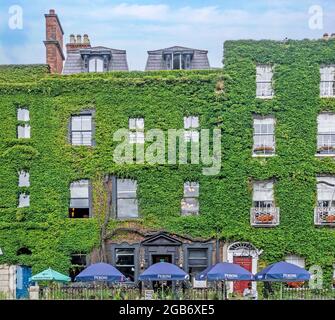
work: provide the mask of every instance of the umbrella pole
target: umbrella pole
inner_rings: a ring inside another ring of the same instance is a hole
[[[280,292],[280,298],[282,301],[283,297],[283,284],[281,281]]]
[[[164,299],[164,283],[162,280],[162,294],[161,295],[163,301]]]

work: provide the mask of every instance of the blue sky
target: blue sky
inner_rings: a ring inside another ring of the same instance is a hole
[[[129,66],[131,70],[143,70],[145,66],[147,51],[177,45],[209,50],[209,58],[212,66],[219,68],[222,64],[222,48],[224,40],[237,39],[273,39],[280,40],[286,37],[294,39],[313,38],[320,38],[324,32],[335,33],[335,0],[210,0],[206,1],[194,0],[189,1],[181,0],[73,0],[0,0],[0,64],[45,63],[45,51],[43,43],[45,32],[44,14],[51,8],[55,9],[58,14],[65,32],[65,44],[71,34],[89,34],[92,45],[103,45],[108,47],[127,50]],[[10,17],[9,8],[14,5],[20,5],[23,10],[23,30],[10,30],[8,23]],[[309,27],[310,14],[309,8],[314,5],[319,5],[323,11],[323,28],[314,30]]]

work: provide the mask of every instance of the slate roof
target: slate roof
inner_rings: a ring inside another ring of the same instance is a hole
[[[191,65],[190,69],[197,70],[210,69],[210,66],[208,58],[208,50],[202,50],[190,48],[179,46],[174,46],[172,47],[150,51],[148,51],[148,58],[145,69],[147,71],[166,70],[165,62],[163,57],[163,53],[176,52],[180,51],[187,52],[193,52],[193,57],[191,61]]]
[[[109,68],[108,71],[129,71],[128,66],[126,54],[125,50],[114,49],[100,46],[92,47],[87,49],[83,49],[74,51],[68,51],[63,71],[63,74],[66,75],[80,73],[85,72],[84,67],[84,62],[81,55],[82,50],[90,50],[92,53],[95,52],[98,54],[102,51],[109,51],[111,54],[111,60],[109,64]]]

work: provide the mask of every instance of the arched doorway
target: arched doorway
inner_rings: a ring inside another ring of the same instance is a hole
[[[258,262],[258,258],[261,253],[255,246],[248,242],[235,242],[228,246],[227,253],[227,258],[228,262],[233,263],[240,265],[254,274],[257,273]],[[237,281],[229,283],[229,292],[235,292],[239,294],[243,294],[244,289],[248,287],[249,282],[245,281]],[[257,285],[256,282],[251,282],[253,291],[257,289]]]

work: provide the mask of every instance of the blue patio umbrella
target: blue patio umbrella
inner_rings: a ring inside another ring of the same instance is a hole
[[[189,275],[184,271],[175,265],[170,263],[163,262],[159,262],[159,263],[154,264],[147,269],[139,276],[139,280],[142,281],[180,281],[187,280],[189,279]]]
[[[95,281],[104,282],[122,282],[126,280],[126,278],[121,272],[111,265],[110,264],[102,263],[96,263],[98,264],[93,264],[88,267],[76,276],[75,280],[79,282],[91,282]]]
[[[255,275],[256,282],[257,281],[282,282],[299,282],[308,281],[310,278],[310,273],[304,269],[300,267],[293,264],[283,261],[281,262],[275,263],[268,266],[264,269]]]
[[[244,268],[239,265],[231,263],[223,262],[215,265],[206,269],[195,277],[198,280],[219,281],[249,281],[254,280],[253,274]]]
[[[249,281],[254,280],[253,274],[244,268],[239,265],[231,263],[223,262],[207,268],[196,276],[196,280],[223,281],[222,288],[222,296],[223,294],[226,300],[227,298],[226,281]]]

